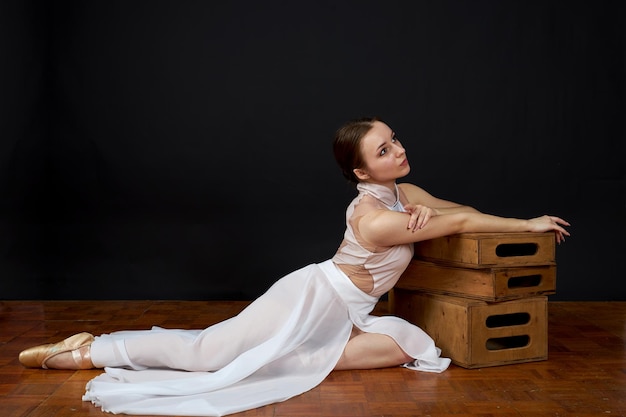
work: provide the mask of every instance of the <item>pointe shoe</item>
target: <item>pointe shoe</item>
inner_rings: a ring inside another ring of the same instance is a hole
[[[89,346],[94,340],[94,336],[89,333],[84,332],[69,337],[59,343],[41,345],[29,348],[23,351],[19,355],[19,362],[26,367],[48,369],[46,362],[51,358],[59,354],[70,351],[76,367],[70,369],[86,369],[93,368],[89,353],[82,355],[79,351],[80,347]]]

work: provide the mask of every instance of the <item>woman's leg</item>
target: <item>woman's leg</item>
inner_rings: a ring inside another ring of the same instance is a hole
[[[342,355],[334,370],[369,369],[390,367],[397,366],[414,360],[405,353],[395,341],[389,336],[382,334],[370,333],[366,333],[356,330],[346,346]]]
[[[342,308],[340,319],[336,309],[329,309],[329,304],[338,302],[328,282],[321,278],[321,271],[312,265],[288,275],[275,283],[270,289],[236,316],[200,331],[158,329],[114,332],[97,337],[87,352],[81,352],[75,344],[69,349],[51,351],[46,352],[46,363],[48,367],[76,369],[71,361],[77,354],[91,354],[89,364],[99,367],[120,367],[136,369],[163,368],[192,371],[213,371],[224,367],[243,354],[272,340],[279,334],[287,335],[291,332],[290,341],[296,333],[299,338],[307,338],[306,334],[299,330],[303,328],[302,323],[314,321],[318,318],[329,321],[332,316],[334,322],[322,327],[328,330],[345,331],[348,324]],[[309,297],[317,301],[312,305],[307,301]],[[307,299],[302,298],[300,294],[305,294]]]
[[[201,331],[170,330],[166,329],[123,331],[100,335],[86,346],[67,344],[63,341],[56,344],[43,345],[28,349],[20,354],[20,360],[24,365],[54,369],[79,369],[113,367],[131,368],[136,370],[150,368],[165,368],[192,371],[213,371],[219,369],[229,363],[243,352],[263,342],[272,336],[286,318],[281,304],[266,305],[262,300],[252,309],[248,308],[236,316]]]

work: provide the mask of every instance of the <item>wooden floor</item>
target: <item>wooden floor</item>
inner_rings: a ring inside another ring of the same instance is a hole
[[[526,417],[565,416],[626,416],[626,302],[549,302],[549,359],[545,361],[470,370],[453,365],[443,374],[420,373],[400,368],[378,370],[333,372],[322,384],[310,391],[287,401],[234,415],[238,417],[249,416],[329,416],[522,416]],[[125,329],[143,329],[153,325],[176,328],[201,328],[235,314],[245,306],[246,302],[109,301],[79,301],[71,302],[9,301],[0,303],[0,415],[4,417],[39,417],[106,416],[99,409],[81,399],[86,382],[99,374],[99,370],[75,371],[48,371],[22,368],[17,359],[18,353],[28,346],[56,341],[79,331],[89,331],[96,334]],[[378,313],[385,314],[384,304],[377,308]]]

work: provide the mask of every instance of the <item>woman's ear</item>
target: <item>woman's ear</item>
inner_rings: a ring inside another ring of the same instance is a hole
[[[353,169],[353,172],[358,179],[361,180],[366,180],[370,178],[369,174],[363,170],[359,168],[355,169]]]

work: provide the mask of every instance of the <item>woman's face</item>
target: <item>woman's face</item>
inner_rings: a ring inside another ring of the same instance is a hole
[[[406,176],[410,172],[410,168],[405,150],[402,146],[392,130],[384,123],[376,121],[366,135],[361,139],[360,148],[365,166],[354,170],[356,176],[362,181],[370,182],[390,186],[392,186],[396,179]]]

